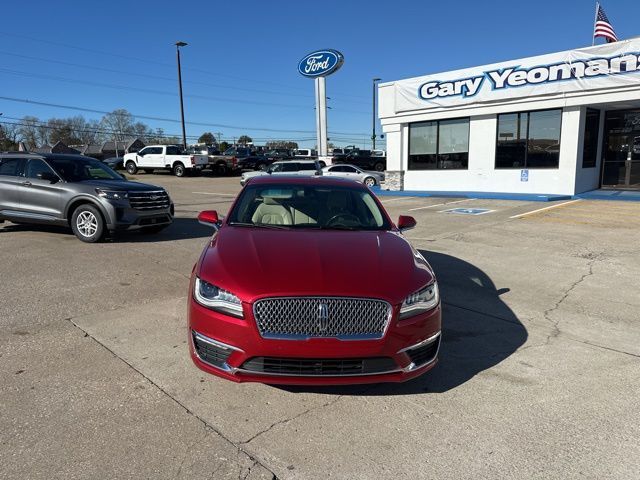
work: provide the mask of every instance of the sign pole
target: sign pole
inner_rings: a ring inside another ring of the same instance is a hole
[[[316,77],[315,80],[316,108],[317,143],[318,153],[319,156],[326,156],[328,148],[327,143],[328,134],[327,133],[327,119],[326,96],[326,79],[323,75],[322,77]]]

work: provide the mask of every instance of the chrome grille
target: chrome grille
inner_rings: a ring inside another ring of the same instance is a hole
[[[374,299],[330,297],[289,297],[285,298],[269,298],[256,301],[253,309],[259,332],[263,338],[287,338],[300,339],[314,337],[335,337],[343,339],[379,339],[383,336],[391,316],[391,305],[386,301]]]
[[[140,210],[152,210],[169,208],[170,200],[166,191],[162,190],[155,191],[129,192],[129,200],[131,207]]]

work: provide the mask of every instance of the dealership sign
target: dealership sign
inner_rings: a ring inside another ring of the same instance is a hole
[[[460,106],[516,98],[567,93],[638,85],[640,78],[640,39],[541,56],[436,75],[395,82],[395,108],[396,112],[442,107]]]
[[[344,61],[343,55],[338,51],[331,49],[327,49],[323,50],[318,50],[307,55],[299,62],[298,67],[299,73],[306,77],[312,78],[328,76],[338,70],[342,65]]]

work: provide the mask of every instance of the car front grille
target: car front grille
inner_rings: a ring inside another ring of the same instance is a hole
[[[162,190],[155,191],[129,192],[129,201],[132,208],[139,210],[153,210],[169,208],[170,200],[166,191]]]
[[[269,298],[256,301],[253,310],[259,332],[263,338],[303,339],[314,337],[336,337],[342,339],[378,339],[383,337],[391,317],[392,309],[388,302],[376,299],[329,297],[287,297],[285,298]]]
[[[247,372],[276,375],[307,376],[340,376],[363,375],[379,374],[392,372],[398,369],[394,361],[387,357],[363,358],[333,359],[308,359],[264,357],[255,357],[247,360],[240,369]]]

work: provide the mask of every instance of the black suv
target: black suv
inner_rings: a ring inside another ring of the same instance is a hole
[[[138,228],[147,233],[156,233],[173,223],[174,205],[164,188],[127,180],[100,161],[80,155],[36,154],[20,152],[16,153],[0,153],[0,223],[6,220],[16,223],[26,223],[68,225],[80,240],[91,243],[99,241],[108,232]]]

